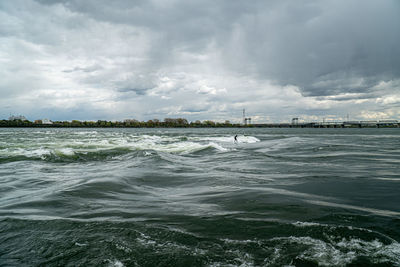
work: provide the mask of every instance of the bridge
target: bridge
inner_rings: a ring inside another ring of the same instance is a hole
[[[335,122],[337,121],[329,122],[299,122],[296,120],[291,123],[270,123],[256,124],[252,124],[252,127],[261,127],[284,128],[400,128],[400,122],[397,120],[390,120],[368,121],[351,121]]]

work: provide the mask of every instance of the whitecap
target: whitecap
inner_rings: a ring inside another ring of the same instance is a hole
[[[117,267],[121,267],[125,266],[121,261],[117,260],[106,260],[110,263],[109,264],[108,266]]]
[[[71,148],[60,148],[62,149],[55,150],[55,154],[57,155],[64,156],[74,156],[75,154],[74,150]]]
[[[195,152],[211,147],[223,152],[229,150],[220,145],[215,143],[202,144],[200,143],[184,141],[185,142],[180,142],[166,143],[168,144],[160,143],[150,142],[137,142],[129,144],[129,148],[136,150],[152,150],[156,151],[169,153],[186,154]]]
[[[39,157],[43,159],[45,157],[49,155],[51,155],[51,151],[48,149],[43,148],[39,148],[29,151],[31,150],[22,150],[22,154],[28,157]]]
[[[229,150],[230,149],[225,148],[222,146],[216,143],[211,142],[211,143],[208,144],[208,146],[212,147],[220,151],[225,152]]]
[[[78,132],[74,132],[74,134],[81,135],[87,135],[91,134],[94,135],[98,133],[97,131],[76,131]]]
[[[331,241],[326,242],[322,240],[312,238],[307,236],[305,237],[296,237],[292,236],[288,237],[280,237],[271,239],[271,241],[278,241],[283,248],[289,244],[299,244],[310,246],[296,258],[318,262],[319,266],[342,266],[350,263],[357,258],[361,256],[368,257],[372,262],[376,264],[390,261],[391,263],[400,264],[400,244],[396,242],[387,245],[377,240],[367,241],[356,238],[352,238],[348,239],[344,238],[337,242]]]
[[[291,224],[298,227],[302,227],[317,226],[325,226],[327,225],[313,222],[302,222],[298,221]]]
[[[221,136],[219,137],[193,137],[189,138],[192,140],[205,141],[210,141],[226,143],[232,143],[236,140],[234,140],[234,136]],[[261,141],[257,138],[253,136],[249,136],[239,135],[237,137],[237,142],[240,143],[254,143],[259,142]]]

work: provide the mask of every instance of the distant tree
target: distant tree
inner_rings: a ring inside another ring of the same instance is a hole
[[[53,121],[53,124],[46,125],[40,120],[35,120],[35,123],[28,120],[0,120],[0,127],[235,127],[242,127],[238,124],[233,124],[227,120],[224,122],[215,122],[210,120],[206,120],[202,122],[198,120],[189,123],[187,119],[183,118],[165,118],[162,122],[158,119],[148,120],[147,122],[143,121],[139,121],[135,119],[127,119],[123,121],[114,121],[99,120],[95,122],[93,121],[81,121],[77,120],[67,121]],[[242,126],[245,127],[253,127],[249,125],[250,126]]]
[[[202,124],[207,127],[215,127],[215,122],[214,122],[210,120],[204,120]]]
[[[155,125],[153,120],[148,120],[146,123],[146,127],[154,127]]]
[[[178,118],[177,121],[177,125],[181,127],[187,127],[189,123],[188,122],[185,118]]]
[[[69,124],[73,127],[81,127],[82,126],[82,122],[78,120],[72,120],[71,124]]]

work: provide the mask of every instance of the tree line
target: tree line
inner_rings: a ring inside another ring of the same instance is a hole
[[[77,120],[67,121],[54,121],[50,123],[44,123],[39,120],[33,122],[28,120],[0,120],[0,127],[87,127],[92,128],[101,127],[108,128],[106,127],[115,128],[131,127],[134,128],[151,128],[162,127],[166,128],[173,127],[191,128],[212,127],[239,127],[242,125],[232,123],[228,120],[224,122],[216,122],[209,120],[189,122],[184,118],[166,118],[162,121],[156,119],[145,121],[140,121],[133,119],[127,119],[123,121],[109,121],[105,120],[91,121],[81,121]]]

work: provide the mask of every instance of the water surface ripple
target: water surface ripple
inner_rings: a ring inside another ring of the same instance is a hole
[[[400,266],[400,131],[395,129],[139,129],[38,129],[0,128],[0,266],[319,266]],[[232,138],[238,133],[238,143]]]

